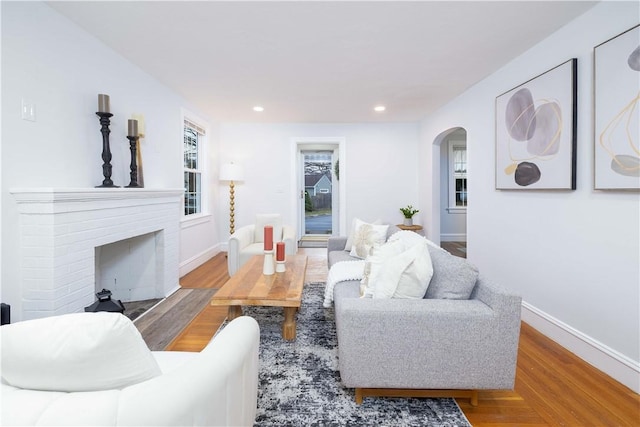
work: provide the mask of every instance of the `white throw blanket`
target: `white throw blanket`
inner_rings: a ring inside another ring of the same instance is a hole
[[[341,261],[337,262],[330,268],[327,279],[323,307],[330,308],[333,301],[333,291],[335,284],[342,281],[355,280],[361,280],[363,277],[365,264],[365,260],[354,260],[352,261]]]

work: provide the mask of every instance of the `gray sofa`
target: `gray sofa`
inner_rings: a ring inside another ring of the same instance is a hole
[[[429,289],[424,299],[382,299],[360,298],[358,280],[338,282],[333,289],[338,343],[339,367],[342,383],[349,388],[355,388],[356,402],[361,403],[364,396],[438,396],[469,397],[473,405],[477,405],[477,389],[513,389],[514,385],[521,316],[521,298],[489,282],[479,276],[468,300],[438,299],[429,298]],[[453,256],[436,246],[428,246],[434,269],[431,285],[439,274],[439,281],[457,279],[456,266],[468,261]],[[341,260],[353,260],[345,249],[346,237],[331,237],[328,243],[328,255],[329,267]]]

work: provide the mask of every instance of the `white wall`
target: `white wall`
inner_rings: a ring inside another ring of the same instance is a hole
[[[290,165],[297,163],[291,154],[292,138],[344,138],[346,147],[345,158],[340,158],[340,180],[346,180],[346,216],[348,225],[354,217],[372,221],[378,219],[395,224],[403,221],[399,208],[408,204],[417,205],[417,152],[419,138],[418,123],[405,124],[222,124],[220,136],[221,144],[221,162],[233,161],[243,166],[246,180],[236,186],[235,198],[236,228],[254,222],[255,213],[282,212],[285,223],[295,224],[296,183],[292,182]],[[220,218],[228,218],[228,195],[225,202],[221,197]],[[228,221],[220,221],[219,236],[228,237]],[[221,186],[221,194],[229,194],[226,184]],[[346,235],[346,230],[340,233]]]
[[[522,295],[525,303],[523,318],[571,350],[636,391],[640,391],[640,247],[640,198],[638,193],[596,191],[592,190],[594,145],[593,124],[593,47],[637,24],[640,10],[637,2],[605,2],[598,5],[469,90],[425,120],[421,132],[421,183],[439,179],[432,172],[439,162],[438,150],[432,143],[440,133],[452,127],[464,127],[467,131],[469,165],[468,256],[484,275]],[[494,186],[495,151],[494,104],[496,96],[573,57],[578,58],[578,126],[577,191],[495,191]],[[423,207],[438,215],[439,186],[422,185],[420,194]],[[430,231],[439,226],[437,217],[427,223]]]
[[[127,120],[134,113],[145,114],[146,136],[141,145],[143,161],[145,188],[183,188],[181,107],[190,107],[183,99],[43,3],[39,2],[2,2],[2,195],[2,302],[18,305],[20,270],[18,259],[18,218],[15,202],[8,189],[19,187],[91,188],[102,183],[102,141],[99,121],[96,115],[98,93],[110,94],[112,112],[110,141],[113,155],[113,181],[120,186],[128,184],[130,155],[126,135]],[[203,252],[219,243],[213,215],[194,228],[197,239],[193,246]],[[36,105],[36,122],[21,120],[21,104],[23,97]],[[196,255],[189,241],[195,239],[182,237],[181,260],[188,260]],[[217,138],[213,137],[211,154],[217,153]],[[212,205],[218,188],[214,188],[210,200]],[[210,158],[212,173],[218,164]],[[11,314],[21,312],[16,305]],[[200,226],[206,231],[195,231]]]

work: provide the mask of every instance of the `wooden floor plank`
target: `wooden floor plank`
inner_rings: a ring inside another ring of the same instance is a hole
[[[165,303],[161,303],[147,315],[143,316],[136,324],[149,348],[153,351],[162,351],[172,342],[175,337],[179,335],[186,325],[190,323],[208,304],[216,289],[180,289],[168,298]],[[152,327],[145,325],[145,322],[152,322]]]
[[[227,307],[218,307],[207,305],[185,329],[166,347],[166,351],[188,351],[199,352],[210,341],[226,318],[227,316]]]
[[[534,427],[549,426],[640,426],[640,396],[563,348],[523,322],[521,330],[515,387],[514,391],[480,391],[478,407],[472,407],[466,398],[458,400],[458,404],[474,427],[520,426]],[[213,307],[205,304],[192,321],[167,345],[167,349],[185,351],[200,351],[209,341],[226,317],[226,307]],[[207,287],[213,292],[224,284],[228,277],[225,256],[223,252],[180,280],[185,292]],[[328,271],[327,267],[326,248],[299,248],[299,253],[308,255],[308,261],[305,282],[325,282]],[[173,307],[179,308],[186,296],[182,295],[173,302]],[[464,244],[457,244],[458,257],[466,254],[459,250]]]
[[[535,393],[529,398],[542,400],[571,425],[598,426],[610,425],[623,426],[640,426],[640,402],[637,395],[608,376],[594,368],[556,343],[548,339],[528,325],[523,324],[519,354],[519,364],[527,369],[520,372],[523,382],[537,385],[536,390],[527,389],[528,393]],[[630,420],[623,414],[637,414],[636,420]],[[604,400],[609,402],[606,406],[600,405]],[[538,345],[530,345],[534,340]]]
[[[229,278],[227,267],[227,258],[226,253],[219,253],[219,254],[181,278],[180,279],[180,286],[183,288],[212,288],[219,289]]]
[[[181,303],[182,300],[187,297],[191,290],[186,290],[180,289],[172,294],[156,306],[154,309],[147,312],[142,316],[135,320],[135,324],[138,329],[143,335],[150,329],[156,329],[156,322],[164,316],[168,312]]]

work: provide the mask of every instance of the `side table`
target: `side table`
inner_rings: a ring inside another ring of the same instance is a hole
[[[422,234],[423,227],[420,225],[411,225],[397,224],[396,226],[402,230],[414,231],[415,232],[419,234]]]

